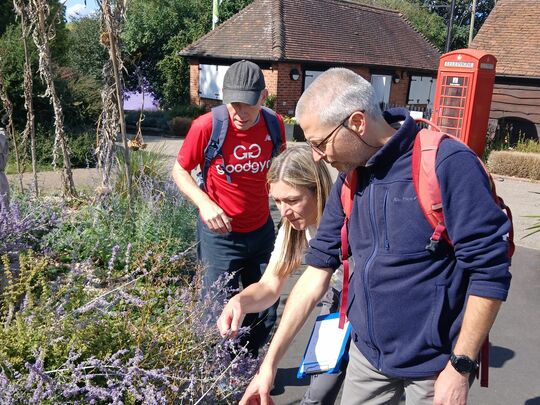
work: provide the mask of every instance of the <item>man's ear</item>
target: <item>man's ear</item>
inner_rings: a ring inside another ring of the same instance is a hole
[[[352,113],[349,119],[349,128],[353,130],[354,132],[359,133],[364,133],[365,131],[366,120],[365,113],[364,113],[360,111],[355,111],[357,112]]]
[[[267,89],[266,88],[261,91],[260,99],[259,101],[260,105],[264,105],[264,103],[268,97],[269,93]]]

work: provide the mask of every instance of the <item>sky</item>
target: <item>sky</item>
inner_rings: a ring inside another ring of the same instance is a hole
[[[75,15],[84,16],[96,11],[97,7],[95,0],[86,0],[86,7],[84,0],[65,0],[64,3],[66,7],[66,17],[68,21],[72,19]]]

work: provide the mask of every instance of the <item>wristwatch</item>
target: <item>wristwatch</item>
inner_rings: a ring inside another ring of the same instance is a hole
[[[452,351],[450,358],[450,363],[458,372],[462,374],[471,373],[476,371],[478,367],[478,363],[467,356],[463,355],[455,355]]]

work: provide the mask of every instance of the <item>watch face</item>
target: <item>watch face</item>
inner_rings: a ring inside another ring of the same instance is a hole
[[[476,364],[477,363],[465,356],[454,356],[456,355],[452,356],[451,362],[454,367],[458,372],[463,373],[467,373],[472,372],[476,370]]]

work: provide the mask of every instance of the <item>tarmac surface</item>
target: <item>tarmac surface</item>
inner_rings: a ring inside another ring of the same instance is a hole
[[[531,231],[526,229],[534,224],[535,219],[526,216],[533,215],[540,215],[540,183],[494,175],[498,193],[512,210],[514,223],[516,248],[511,270],[513,275],[512,284],[508,300],[503,305],[491,333],[490,388],[481,388],[476,381],[471,389],[468,403],[474,405],[540,405],[540,233],[527,237],[523,237]],[[309,379],[296,379],[296,373],[315,319],[319,312],[317,307],[290,347],[279,365],[272,397],[277,405],[299,404],[309,383]],[[183,140],[177,139],[145,136],[145,140],[148,144],[148,150],[155,150],[170,157],[170,168]],[[74,169],[74,180],[77,188],[95,189],[100,183],[100,177],[96,169]],[[39,186],[44,190],[60,190],[59,173],[47,172],[38,174]],[[301,268],[290,277],[282,294],[278,314],[281,315],[289,293],[302,271]],[[19,182],[16,175],[7,176],[14,187]],[[25,174],[23,181],[27,187],[32,179],[29,174]],[[279,218],[277,210],[273,207],[273,217]]]

